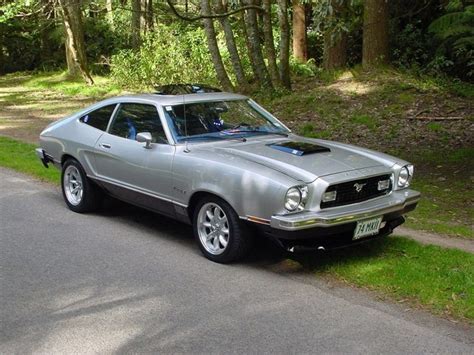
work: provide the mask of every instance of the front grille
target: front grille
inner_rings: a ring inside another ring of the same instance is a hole
[[[325,192],[337,191],[336,200],[325,202],[321,202],[320,209],[326,208],[340,206],[364,201],[388,194],[392,189],[392,183],[390,174],[383,175],[346,182],[329,186]],[[380,191],[378,189],[378,181],[390,179],[390,183],[387,189]],[[358,193],[356,189],[356,184],[364,185]]]

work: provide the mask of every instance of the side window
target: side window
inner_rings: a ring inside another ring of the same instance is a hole
[[[81,117],[80,121],[98,129],[105,131],[111,116],[114,110],[116,105],[115,104],[111,105],[105,106],[89,113]]]
[[[109,133],[128,139],[135,140],[138,133],[145,132],[151,133],[153,142],[164,143],[168,143],[162,126],[159,115],[155,106],[143,104],[131,104],[121,104],[113,122]]]

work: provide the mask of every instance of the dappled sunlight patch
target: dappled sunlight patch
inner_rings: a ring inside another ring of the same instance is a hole
[[[356,277],[369,277],[372,275],[379,273],[384,270],[385,270],[387,265],[385,265],[381,263],[371,262],[373,263],[367,263],[359,264],[357,270]]]
[[[12,123],[8,124],[0,123],[0,131],[5,130],[11,129],[15,129],[21,127],[21,125],[15,124],[10,124]]]
[[[36,351],[84,353],[84,349],[94,349],[94,352],[102,352],[111,353],[119,350],[144,332],[144,327],[153,318],[162,317],[164,322],[173,311],[170,300],[156,293],[154,289],[122,287],[94,287],[75,288],[72,292],[58,292],[57,296],[49,300],[44,300],[43,304],[49,311],[43,329],[41,343],[36,343]],[[154,330],[159,332],[160,328]],[[154,312],[150,313],[151,308]]]
[[[378,85],[374,83],[355,82],[352,78],[346,79],[340,80],[326,87],[329,89],[337,90],[344,94],[349,95],[364,95],[372,92],[377,89],[378,89]]]
[[[280,261],[271,266],[272,271],[285,274],[288,273],[296,273],[304,270],[304,269],[303,265],[299,262],[295,260],[289,259],[284,259]]]
[[[13,109],[21,111],[22,110],[28,110],[34,107],[36,105],[31,103],[30,103],[28,104],[16,104],[5,106],[6,109]]]
[[[339,80],[350,80],[354,79],[354,76],[352,72],[348,70],[343,72],[336,78]]]
[[[0,96],[8,96],[17,93],[21,93],[28,92],[31,90],[27,88],[22,86],[6,86],[4,87],[0,87]]]

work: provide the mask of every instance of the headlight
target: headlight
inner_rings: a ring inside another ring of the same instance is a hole
[[[409,185],[413,175],[414,169],[413,165],[405,165],[407,166],[403,166],[399,173],[398,178],[398,187],[402,188],[410,186]]]
[[[295,187],[291,187],[287,192],[285,198],[285,202],[284,206],[287,210],[291,212],[304,209],[305,204],[308,196],[308,186],[297,186]]]

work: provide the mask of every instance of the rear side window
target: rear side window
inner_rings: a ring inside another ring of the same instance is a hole
[[[87,124],[100,130],[105,131],[107,127],[111,116],[115,108],[116,104],[108,105],[91,112],[81,117],[80,121]]]

